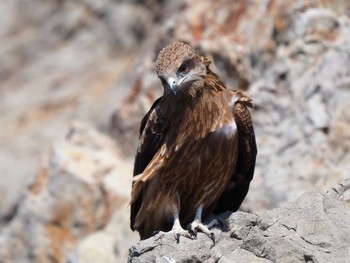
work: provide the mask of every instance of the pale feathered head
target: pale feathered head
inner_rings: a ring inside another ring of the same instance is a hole
[[[160,51],[156,64],[156,71],[163,84],[166,93],[170,92],[175,95],[185,94],[190,92],[189,88],[194,85],[197,86],[204,82],[202,76],[207,73],[207,68],[210,63],[208,60],[201,56],[199,56],[193,48],[186,44],[181,42],[176,42],[167,46]]]

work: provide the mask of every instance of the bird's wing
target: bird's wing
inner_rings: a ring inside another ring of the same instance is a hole
[[[143,118],[140,125],[140,141],[135,158],[133,176],[135,176],[143,172],[152,159],[154,155],[158,150],[164,138],[165,133],[168,128],[168,122],[163,118],[157,115],[156,111],[156,107],[162,98],[162,96],[155,101],[150,109],[147,113]]]
[[[237,127],[238,137],[238,157],[236,167],[229,184],[221,196],[214,210],[215,214],[221,213],[228,210],[234,211],[238,210],[246,195],[249,189],[250,182],[253,178],[257,153],[257,149],[251,116],[247,107],[252,107],[251,98],[243,95],[235,104],[233,111],[234,116]]]
[[[133,174],[134,178],[133,187],[135,182],[136,176],[142,174],[157,152],[162,144],[169,127],[169,121],[163,117],[158,115],[156,108],[162,98],[163,97],[159,97],[153,104],[151,108],[141,121],[140,130],[140,142],[137,151],[134,164],[134,169]],[[136,190],[134,186],[132,195],[130,219],[131,223],[131,228],[133,229],[134,224],[137,214],[140,209],[142,202],[142,195],[144,184],[138,184]]]

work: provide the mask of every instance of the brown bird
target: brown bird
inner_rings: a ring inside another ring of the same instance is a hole
[[[164,88],[164,95],[157,99],[142,120],[140,130],[140,140],[135,160],[133,183],[131,198],[131,229],[139,231],[141,239],[146,239],[158,231],[172,231],[178,241],[180,235],[190,237],[190,233],[182,228],[190,223],[192,234],[199,230],[214,238],[213,233],[201,222],[211,213],[220,213],[227,210],[236,211],[244,200],[253,176],[257,151],[254,132],[250,114],[247,107],[252,107],[252,99],[239,91],[228,89],[209,68],[210,61],[199,55],[188,45],[177,41],[161,50],[156,63],[156,70]]]

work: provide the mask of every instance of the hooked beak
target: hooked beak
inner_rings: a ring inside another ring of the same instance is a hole
[[[176,95],[178,85],[176,79],[175,79],[171,77],[169,77],[167,81],[169,86],[170,86],[171,89],[174,95]]]

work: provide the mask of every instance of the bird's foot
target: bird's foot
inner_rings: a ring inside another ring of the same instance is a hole
[[[175,212],[174,215],[174,221],[172,229],[168,232],[165,232],[159,231],[163,234],[173,234],[177,242],[179,244],[180,236],[182,236],[186,237],[190,239],[194,239],[196,237],[190,233],[190,232],[183,229],[180,222],[179,217],[179,216],[178,212]]]
[[[180,237],[181,236],[188,237],[186,238],[194,239],[194,236],[188,231],[182,228],[183,227],[179,224],[174,224],[173,228],[172,229],[169,233],[173,233],[175,238],[177,242],[178,243],[179,243]]]
[[[162,234],[159,236],[162,236],[170,234],[174,235],[174,237],[177,243],[181,242],[180,241],[180,236],[186,237],[190,239],[194,239],[197,237],[189,231],[186,230],[182,228],[183,227],[179,224],[175,223],[170,231],[166,232],[161,231],[157,231],[157,234]]]
[[[180,240],[180,236],[182,236],[191,239],[195,239],[195,235],[194,235],[189,231],[187,231],[180,226],[181,227],[173,227],[173,229],[167,232],[159,231],[155,231],[154,235],[155,234],[160,234],[160,235],[157,239],[164,237],[165,235],[169,235],[170,234],[174,236],[174,237],[178,244]]]
[[[192,232],[193,232],[195,236],[197,235],[197,231],[199,230],[204,233],[210,238],[212,239],[215,244],[215,237],[214,233],[209,229],[212,228],[214,226],[220,225],[220,223],[219,221],[215,219],[213,220],[208,224],[203,224],[200,220],[196,219],[190,224],[190,228]]]

